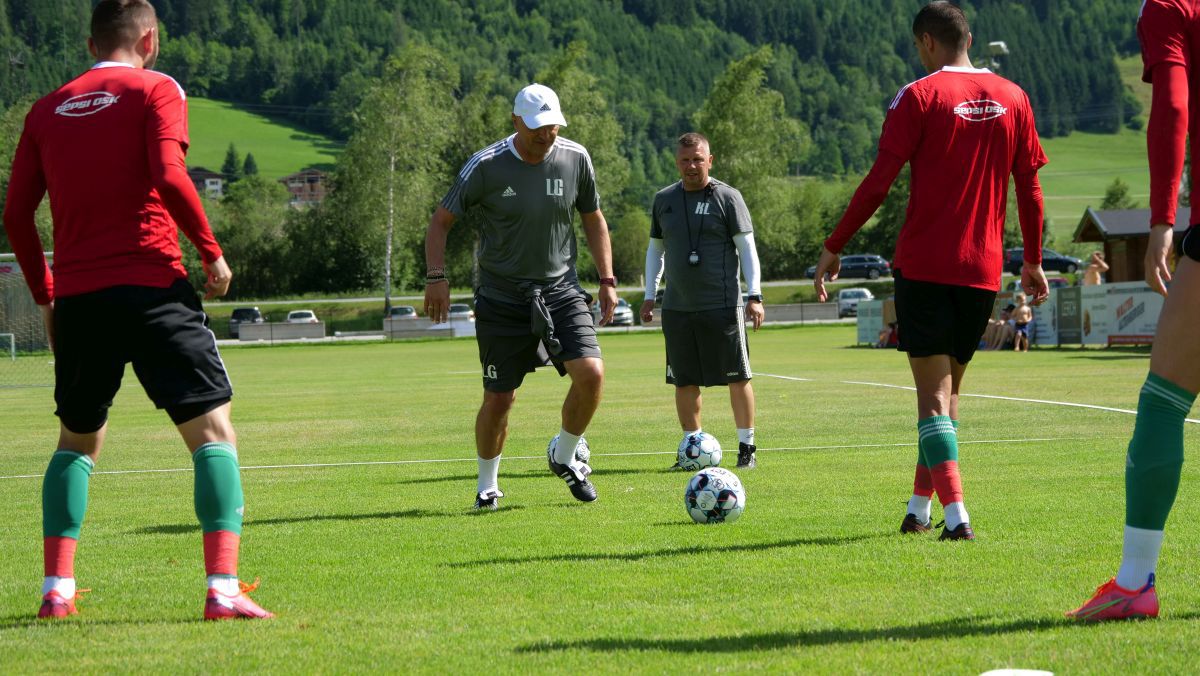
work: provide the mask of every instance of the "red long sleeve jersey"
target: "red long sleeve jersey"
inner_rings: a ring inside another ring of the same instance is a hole
[[[896,172],[905,161],[911,166],[911,190],[905,221],[898,239],[893,266],[909,279],[998,290],[1002,271],[1003,228],[1006,216],[1006,199],[1010,175],[1032,177],[1047,161],[1037,134],[1028,97],[1017,85],[984,69],[946,67],[901,89],[890,106],[879,144],[880,156],[891,155]],[[875,209],[858,209],[854,202],[825,246],[837,254]],[[1027,243],[1027,261],[1040,263],[1040,213],[1021,222]],[[1041,195],[1018,195],[1036,201],[1036,212],[1041,212]],[[1035,180],[1026,192],[1036,190]]]
[[[165,287],[185,276],[178,236],[180,226],[208,264],[223,255],[212,234],[195,189],[187,175],[184,157],[188,144],[186,96],[178,84],[166,74],[105,61],[34,104],[27,117],[14,159],[4,214],[5,229],[36,301],[44,305],[57,296],[71,296],[119,285]],[[34,226],[34,211],[48,191],[54,227],[54,269],[52,275],[42,254],[42,244]]]

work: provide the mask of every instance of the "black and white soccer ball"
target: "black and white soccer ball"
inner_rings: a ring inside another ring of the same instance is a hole
[[[718,467],[710,467],[697,472],[689,481],[685,490],[685,506],[692,519],[697,523],[703,524],[731,522],[737,520],[743,513],[746,503],[746,493],[739,478],[731,471]]]
[[[585,438],[580,437],[575,449],[575,458],[580,462],[584,464],[590,464],[590,448]],[[548,446],[548,453],[552,458],[559,440],[559,436],[557,433],[551,440]]]
[[[718,466],[722,457],[722,451],[719,443],[716,438],[705,432],[685,435],[678,447],[677,454],[677,463],[679,468],[692,471]]]

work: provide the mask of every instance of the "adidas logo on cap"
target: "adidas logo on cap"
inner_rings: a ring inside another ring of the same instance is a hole
[[[514,101],[513,114],[523,118],[526,125],[533,129],[549,125],[566,126],[566,121],[561,112],[562,108],[556,94],[550,88],[540,84],[534,83],[525,87],[519,91]]]
[[[517,195],[514,189],[509,185],[502,194],[502,197],[512,197]]]

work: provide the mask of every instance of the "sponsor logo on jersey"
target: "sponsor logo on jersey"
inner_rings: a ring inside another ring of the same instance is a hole
[[[516,191],[509,185],[502,194],[502,197],[513,197],[517,195]]]
[[[120,97],[107,92],[100,91],[77,95],[68,99],[54,109],[55,114],[70,117],[80,117],[97,113],[118,102]]]
[[[562,197],[564,194],[564,179],[546,179],[546,192],[547,196],[551,196]]]
[[[697,215],[707,215],[710,213],[709,206],[709,202],[706,201],[697,203],[695,213]]]
[[[993,100],[974,100],[972,101],[965,101],[955,106],[952,112],[958,117],[971,122],[979,122],[994,119],[1007,114],[1008,108]]]

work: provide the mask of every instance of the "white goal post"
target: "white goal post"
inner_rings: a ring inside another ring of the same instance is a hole
[[[3,252],[0,256],[0,388],[50,386],[54,383],[53,360],[41,311],[30,292],[15,255]],[[46,254],[47,259],[53,260],[51,254]]]

